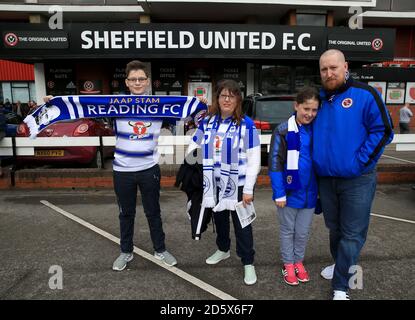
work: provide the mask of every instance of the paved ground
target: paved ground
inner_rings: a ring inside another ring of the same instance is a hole
[[[415,152],[413,151],[396,151],[396,146],[395,144],[391,144],[387,146],[386,146],[385,150],[379,161],[379,164],[410,164],[415,165]]]
[[[39,191],[17,190],[2,190],[0,197],[0,300],[21,299],[165,299],[215,300],[219,298],[137,254],[127,270],[118,273],[111,270],[112,261],[119,253],[118,245],[99,234],[71,220],[41,203],[43,199],[117,237],[119,236],[117,210],[112,190]],[[185,194],[174,189],[163,190],[161,200],[168,249],[177,257],[179,264],[171,270],[177,273],[183,271],[235,298],[245,300],[280,300],[313,299],[324,300],[329,298],[330,282],[319,277],[320,269],[331,262],[328,246],[328,234],[321,215],[314,217],[305,263],[311,273],[311,281],[294,288],[283,284],[280,274],[278,227],[274,206],[271,201],[271,191],[267,188],[257,189],[255,205],[259,216],[254,223],[254,234],[258,283],[252,286],[243,285],[243,269],[235,252],[235,242],[232,234],[231,258],[215,266],[206,265],[204,259],[215,250],[215,236],[210,225],[200,241],[191,240],[189,223],[185,214]],[[373,216],[366,245],[362,253],[360,264],[363,271],[363,290],[352,290],[352,299],[415,299],[415,277],[412,269],[415,262],[415,224],[387,219]],[[378,214],[415,221],[415,192],[410,185],[380,185],[378,189],[372,212]],[[139,205],[136,224],[135,243],[137,247],[152,254],[147,223]],[[50,290],[51,277],[57,274],[49,269],[54,265],[61,266],[63,274],[63,289]]]

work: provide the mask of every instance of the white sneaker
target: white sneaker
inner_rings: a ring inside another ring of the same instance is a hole
[[[333,300],[350,300],[350,298],[348,294],[346,293],[348,292],[338,290],[334,290],[333,293]]]
[[[333,264],[331,265],[326,267],[321,271],[321,275],[324,279],[331,280],[333,277],[334,272],[335,264]]]
[[[226,259],[230,257],[230,250],[226,251],[228,252],[222,252],[224,251],[217,250],[215,253],[206,259],[206,263],[211,265],[219,263],[221,261]]]
[[[252,265],[245,265],[244,268],[244,281],[246,285],[252,285],[256,283],[257,282],[257,278],[255,270],[255,267]]]

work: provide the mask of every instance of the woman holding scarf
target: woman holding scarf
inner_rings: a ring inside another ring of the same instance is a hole
[[[230,215],[232,219],[236,238],[236,252],[244,266],[244,281],[248,286],[256,283],[257,279],[254,266],[254,256],[252,224],[242,228],[234,206],[242,200],[245,206],[253,201],[253,191],[260,168],[260,146],[259,137],[253,122],[249,117],[242,115],[242,95],[238,84],[232,80],[222,80],[218,85],[213,104],[205,118],[193,136],[189,149],[189,153],[196,147],[201,147],[203,156],[203,183],[204,191],[202,209],[212,210],[217,233],[216,243],[218,248],[216,252],[206,259],[206,263],[213,265],[230,257]]]

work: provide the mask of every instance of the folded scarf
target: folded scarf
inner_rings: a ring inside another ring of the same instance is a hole
[[[295,118],[297,117],[294,113],[288,120],[287,146],[287,159],[286,182],[286,189],[291,190],[297,190],[301,188],[301,184],[299,179],[298,164],[299,160],[300,142],[300,135]]]
[[[245,132],[245,123],[243,119],[239,127],[235,121],[231,121],[223,140],[221,151],[220,185],[217,185],[214,170],[214,160],[213,153],[215,138],[219,125],[219,114],[204,123],[204,137],[202,141],[203,161],[203,181],[204,193],[202,207],[207,208],[213,208],[213,211],[218,212],[225,210],[235,210],[235,206],[238,201],[238,169],[239,163],[240,141],[241,137]],[[216,200],[216,192],[218,186],[220,189],[219,196]]]
[[[84,118],[120,117],[132,118],[171,119],[183,119],[191,116],[197,120],[200,120],[200,116],[206,112],[207,106],[194,97],[186,96],[147,96],[125,95],[112,95],[104,96],[92,95],[90,96],[58,96],[53,98],[46,104],[42,105],[24,119],[29,128],[31,137],[34,138],[38,133],[51,124],[61,121]]]

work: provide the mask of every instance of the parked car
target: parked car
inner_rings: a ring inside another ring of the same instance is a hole
[[[103,147],[103,154],[101,154],[100,148],[95,146],[71,147],[61,147],[39,147],[35,148],[35,156],[17,156],[17,165],[38,164],[79,164],[94,168],[102,168],[101,158],[105,158],[112,157],[114,152],[114,147]],[[111,123],[105,119],[80,119],[56,123],[49,126],[39,133],[37,137],[61,137],[65,136],[70,137],[101,136],[110,136],[114,135]],[[29,130],[26,124],[22,122],[17,129],[17,137],[29,137]]]
[[[287,120],[294,112],[294,106],[295,96],[291,95],[280,96],[276,95],[264,96],[261,94],[254,94],[246,97],[243,101],[242,107],[244,114],[252,118],[257,129],[259,130],[260,134],[272,134],[273,130],[281,123]],[[268,162],[268,151],[266,145],[261,145],[261,165],[266,166]]]
[[[6,123],[10,124],[14,124],[17,125],[23,122],[23,118],[20,116],[16,114],[18,113],[12,112],[5,112],[4,115],[5,115]]]
[[[282,96],[272,95],[268,96],[264,96],[260,94],[255,94],[246,97],[243,102],[243,112],[255,121],[254,122],[258,130],[261,130],[261,134],[271,134],[276,126],[288,119],[294,111],[294,106],[295,96],[288,95]]]

